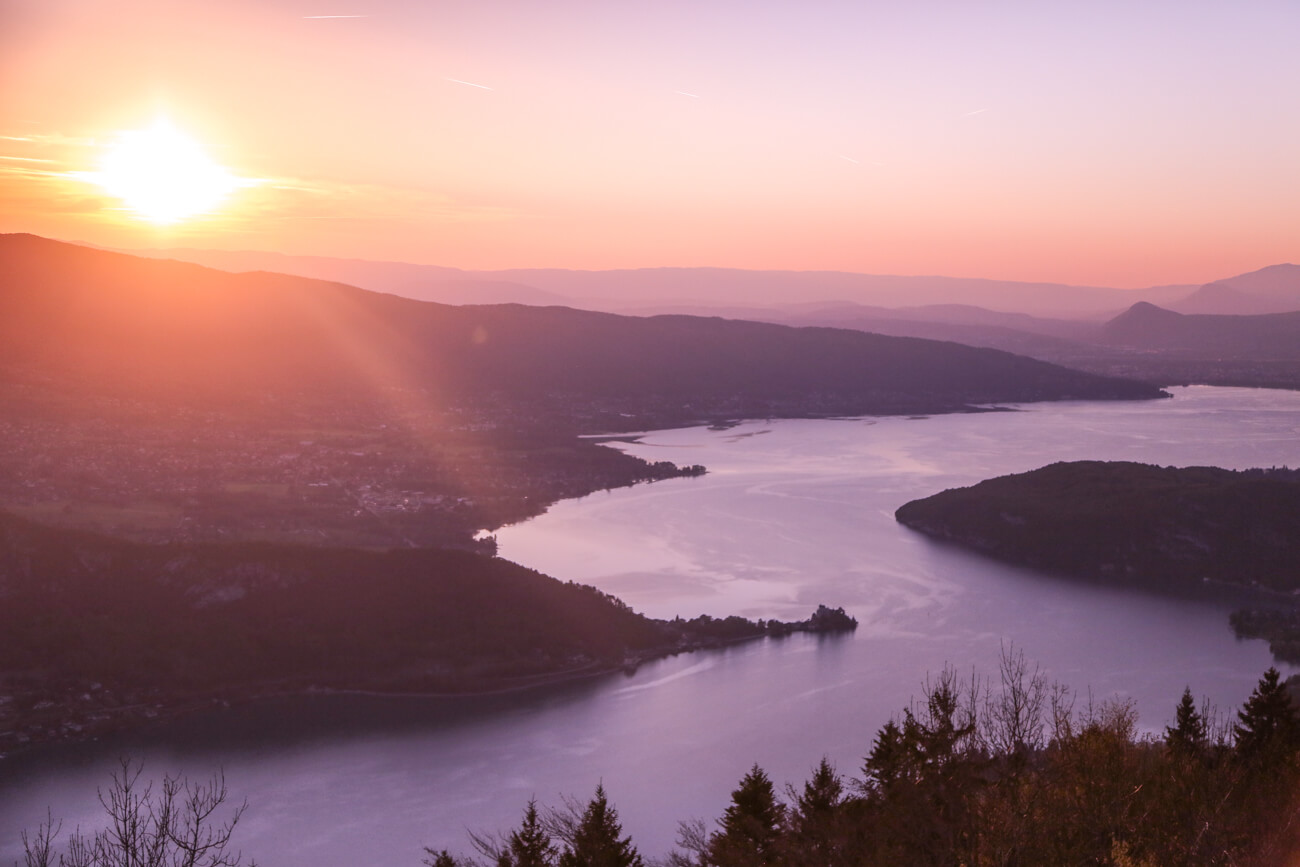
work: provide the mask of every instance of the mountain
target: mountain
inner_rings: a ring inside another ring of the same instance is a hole
[[[589,271],[558,269],[520,269],[473,271],[435,266],[238,251],[179,249],[124,251],[148,257],[177,259],[231,271],[272,271],[346,283],[371,290],[446,303],[503,303],[556,304],[620,313],[652,307],[680,312],[689,307],[752,307],[840,299],[857,304],[892,307],[940,304],[966,304],[1060,318],[1107,317],[1139,300],[1170,304],[1195,289],[1194,285],[1161,286],[1138,290],[938,276],[896,276],[824,271],[758,271],[723,268],[654,268]],[[497,283],[498,289],[482,287],[482,295],[467,283]],[[498,295],[503,285],[513,287],[509,296]]]
[[[1300,312],[1247,315],[1186,315],[1145,303],[1139,303],[1103,326],[1099,343],[1136,350],[1175,353],[1186,357],[1261,360],[1300,360]]]
[[[1209,314],[1242,315],[1282,312],[1300,308],[1300,303],[1294,307],[1287,302],[1268,298],[1243,291],[1223,282],[1207,284],[1185,298],[1169,305],[1169,309],[1186,314]]]
[[[267,273],[231,274],[173,261],[140,258],[21,235],[0,236],[0,362],[123,395],[194,393],[228,400],[282,400],[304,394],[320,399],[418,395],[438,403],[510,401],[516,414],[525,406],[574,418],[594,404],[618,413],[658,408],[682,421],[707,417],[937,411],[981,403],[1081,398],[1132,399],[1159,396],[1157,389],[1128,381],[1103,378],[992,350],[829,328],[804,328],[686,316],[629,317],[558,307],[450,306],[364,291],[347,285]]]
[[[536,305],[570,304],[571,300],[561,295],[517,282],[477,275],[457,268],[394,262],[385,262],[327,257],[299,256],[267,252],[210,250],[190,248],[126,251],[138,256],[184,261],[234,273],[265,271],[343,283],[374,291],[420,300],[451,304],[490,304],[513,303]]]
[[[1300,265],[1281,264],[1206,284],[1188,296],[1168,304],[1169,308],[1181,313],[1206,314],[1248,315],[1300,311]]]
[[[1288,299],[1300,307],[1300,265],[1288,264],[1271,265],[1255,271],[1229,278],[1220,281],[1240,290],[1257,295],[1278,299]]]
[[[1030,472],[1000,477],[907,503],[896,511],[897,520],[909,528],[999,559],[1047,571],[1140,584],[1187,588],[1208,580],[1292,592],[1300,589],[1300,473],[1289,470],[1231,471],[1212,467],[1164,468],[1135,463],[1086,461],[1054,464]]]

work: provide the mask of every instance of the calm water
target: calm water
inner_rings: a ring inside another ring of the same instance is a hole
[[[203,776],[223,766],[231,791],[250,802],[238,838],[262,865],[418,865],[423,845],[466,850],[465,830],[511,827],[531,794],[552,804],[565,792],[585,798],[601,779],[642,851],[660,855],[671,846],[678,819],[719,816],[731,789],[754,761],[779,781],[800,783],[824,753],[848,776],[855,775],[878,727],[917,694],[926,675],[947,663],[992,674],[1002,644],[1012,641],[1051,676],[1086,694],[1134,698],[1149,730],[1166,725],[1185,684],[1227,711],[1240,704],[1271,660],[1262,642],[1235,642],[1227,625],[1228,600],[1166,598],[1067,581],[995,564],[922,539],[894,523],[893,509],[912,498],[1061,460],[1098,459],[1240,468],[1300,463],[1300,393],[1196,387],[1176,390],[1175,400],[1118,404],[1080,403],[1026,406],[1023,411],[909,419],[753,422],[725,431],[694,429],[654,432],[627,450],[648,459],[705,464],[710,474],[605,493],[556,505],[546,516],[499,532],[501,555],[562,578],[596,584],[652,616],[743,613],[748,616],[804,618],[818,602],[844,606],[862,622],[854,636],[821,639],[801,636],[664,660],[618,675],[528,693],[460,700],[319,698],[224,711],[114,741],[60,749],[0,762],[0,865],[14,860],[18,831],[42,821],[47,805],[71,827],[96,822],[95,790],[122,752],[145,758],[149,769]]]

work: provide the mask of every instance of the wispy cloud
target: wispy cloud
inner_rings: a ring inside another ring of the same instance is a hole
[[[702,98],[697,94],[681,91],[675,91],[676,94],[696,99]]]
[[[463,85],[476,88],[492,91],[494,88],[480,84],[453,78],[445,78],[446,81]]]
[[[982,108],[967,112],[962,115],[964,117],[970,117],[982,114],[990,110],[988,109],[989,108]]]
[[[839,157],[855,165],[859,165],[860,161],[844,155],[840,153]]]

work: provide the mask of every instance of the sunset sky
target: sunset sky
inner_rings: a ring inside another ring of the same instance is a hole
[[[124,248],[191,246],[408,261],[468,268],[714,266],[970,276],[1130,287],[1208,281],[1300,257],[1300,3],[1288,2],[770,2],[766,0],[475,2],[432,0],[0,0],[0,228]],[[218,204],[201,216],[159,225],[142,219],[102,184],[105,157],[127,132],[150,129],[161,117],[196,144],[230,181]]]

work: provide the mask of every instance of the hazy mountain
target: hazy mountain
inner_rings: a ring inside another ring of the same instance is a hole
[[[1227,283],[1216,282],[1207,284],[1182,300],[1169,305],[1169,309],[1186,314],[1219,314],[1242,315],[1283,312],[1291,308],[1286,302],[1251,294],[1235,288]]]
[[[1269,359],[1300,359],[1300,312],[1244,315],[1183,314],[1140,302],[1104,326],[1099,342],[1113,346],[1152,351],[1176,352],[1188,356],[1206,358]]]
[[[1290,264],[1279,264],[1266,267],[1259,270],[1220,281],[1240,290],[1263,296],[1290,300],[1294,303],[1300,303],[1300,265]]]
[[[1074,398],[1146,398],[1158,394],[1150,386],[1084,374],[1014,355],[950,344],[824,328],[802,328],[686,316],[630,317],[556,307],[538,308],[515,305],[454,307],[369,292],[341,284],[266,273],[230,274],[185,263],[128,256],[22,235],[0,236],[4,279],[0,293],[0,361],[60,374],[86,385],[134,393],[177,389],[243,400],[308,393],[325,396],[420,392],[444,400],[509,400],[566,412],[593,400],[606,407],[660,404],[683,416],[931,411],[977,403]]]
[[[626,312],[654,308],[662,312],[683,312],[690,307],[752,307],[840,299],[844,302],[893,308],[940,304],[962,304],[1062,318],[1105,318],[1139,300],[1169,304],[1196,289],[1193,285],[1164,286],[1135,290],[936,276],[893,276],[821,271],[757,271],[722,268],[659,268],[589,271],[558,269],[514,269],[494,271],[472,271],[434,266],[263,253],[183,249],[129,251],[152,258],[173,258],[231,271],[265,270],[342,282],[372,290],[446,303],[500,303],[561,304],[610,312]],[[471,293],[465,282],[498,284],[480,298]],[[500,295],[504,283],[512,287],[510,296]]]
[[[176,248],[155,250],[129,251],[132,255],[189,262],[234,273],[265,271],[344,283],[366,289],[421,300],[450,304],[486,304],[515,303],[537,305],[568,304],[570,300],[560,295],[516,282],[476,275],[456,268],[393,262],[384,262],[326,257],[298,256],[267,252],[213,250]]]
[[[1244,315],[1300,311],[1300,265],[1281,264],[1204,285],[1188,296],[1167,305],[1170,309],[1187,314],[1221,314]]]

